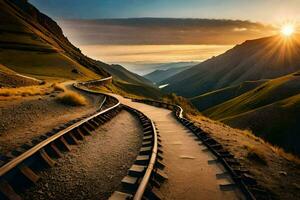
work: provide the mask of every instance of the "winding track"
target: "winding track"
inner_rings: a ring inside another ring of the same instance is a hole
[[[164,150],[164,161],[167,167],[166,172],[168,175],[168,181],[164,183],[160,189],[161,196],[165,199],[242,199],[244,198],[238,188],[234,187],[226,191],[220,189],[220,185],[227,185],[233,183],[229,176],[222,176],[225,172],[222,166],[217,163],[208,164],[208,162],[215,159],[213,155],[207,151],[204,151],[205,147],[201,146],[201,142],[197,140],[193,133],[178,122],[170,110],[169,110],[135,102],[117,95],[112,95],[118,98],[121,103],[141,111],[154,121],[160,133]],[[217,174],[222,178],[216,178]]]
[[[156,132],[153,123],[154,122],[159,131],[162,142],[163,140],[165,163],[167,166],[168,181],[162,185],[158,191],[164,199],[246,199],[235,185],[222,166],[216,162],[209,162],[217,159],[212,154],[205,150],[201,143],[188,129],[178,122],[170,110],[159,108],[141,103],[134,102],[117,95],[111,95],[117,98],[119,102],[110,108],[96,114],[70,126],[38,144],[0,168],[0,177],[36,153],[44,152],[42,149],[55,140],[60,138],[74,129],[86,125],[93,129],[92,127],[99,124],[102,119],[94,120],[101,115],[119,106],[120,102],[136,110],[135,112],[143,112],[138,114],[141,119],[146,125],[143,132],[149,134],[148,128],[151,128],[154,138],[156,138]],[[144,193],[149,181],[154,181],[149,178],[156,174],[156,170],[153,171],[151,165],[156,163],[155,158],[152,162],[152,156],[145,173],[138,182],[140,183],[136,193],[134,195],[134,199],[142,199]],[[111,81],[111,77],[95,81],[91,81],[81,84],[81,85],[86,86],[97,84],[105,84],[106,81]],[[85,88],[83,90],[93,93],[99,93]],[[152,146],[152,155],[156,155],[156,150]],[[79,84],[75,84],[74,86],[81,89]],[[103,120],[109,119],[110,116],[104,117]],[[26,167],[23,171],[29,170]],[[155,139],[152,144],[156,143]]]
[[[101,80],[84,82],[85,83],[75,83],[73,87],[91,93],[105,95],[106,97],[98,110],[91,116],[76,120],[66,124],[56,133],[52,132],[43,136],[29,144],[25,144],[25,146],[17,150],[12,157],[8,156],[0,157],[0,199],[20,200],[21,198],[14,189],[15,186],[21,189],[27,184],[23,181],[28,181],[31,183],[36,183],[40,177],[32,168],[34,164],[39,169],[41,163],[37,163],[37,159],[43,161],[46,165],[51,167],[55,165],[55,161],[52,160],[52,156],[58,157],[62,157],[60,150],[62,149],[69,151],[70,149],[69,144],[78,144],[78,140],[83,140],[85,135],[91,134],[90,132],[95,130],[101,125],[113,118],[120,110],[120,102],[115,98],[109,95],[96,92],[87,88],[86,86],[104,84],[111,81],[113,77],[108,77]],[[144,168],[145,170],[135,173],[135,168],[130,170],[132,178],[137,181],[134,185],[135,189],[131,191],[131,194],[125,194],[128,196],[133,196],[134,199],[138,200],[142,199],[149,183],[155,174],[158,176],[156,171],[153,171],[157,168],[156,163],[158,147],[156,130],[153,122],[142,113],[134,109],[128,108],[130,110],[139,118],[143,126],[144,141],[146,141],[146,147],[140,149],[140,155],[148,155],[148,159],[142,158],[143,164],[137,168]],[[101,108],[107,98],[113,99],[114,104],[103,110]],[[20,176],[26,179],[20,182]]]

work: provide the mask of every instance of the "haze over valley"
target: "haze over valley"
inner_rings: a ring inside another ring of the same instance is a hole
[[[179,62],[200,62],[212,57],[220,54],[231,48],[236,44],[250,38],[256,38],[268,35],[276,32],[273,26],[245,21],[202,19],[150,18],[134,18],[132,19],[109,19],[87,20],[63,20],[59,21],[69,39],[77,45],[86,54],[96,59],[102,59],[109,63],[118,63],[123,65],[130,70],[143,75],[154,70],[151,66],[156,67],[160,64]]]

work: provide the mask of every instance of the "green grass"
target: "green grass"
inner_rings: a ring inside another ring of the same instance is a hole
[[[23,13],[18,13],[5,4],[1,4],[0,13],[0,58],[1,64],[5,65],[8,68],[18,73],[45,79],[53,78],[60,79],[96,79],[101,77],[76,61],[75,62],[75,57],[84,62],[86,61],[85,57],[81,54],[68,42],[63,35],[59,33],[52,33],[41,24],[34,20],[28,20],[28,22],[26,17],[18,17]],[[59,27],[54,26],[52,31],[59,30]],[[71,72],[75,68],[79,72],[77,73]]]
[[[253,110],[284,99],[290,97],[299,93],[300,91],[300,76],[295,76],[291,74],[291,75],[284,76],[276,79],[271,80],[257,87],[256,88],[241,95],[204,111],[204,115],[205,114],[214,119],[220,120]]]
[[[247,81],[238,85],[224,88],[220,89],[191,98],[190,99],[191,102],[196,106],[198,110],[202,111],[222,103],[233,98],[238,96],[248,91],[253,89],[262,84],[266,81],[263,80],[261,81]]]
[[[29,51],[9,50],[0,50],[0,59],[2,63],[12,70],[22,74],[27,74],[35,76],[42,76],[62,78],[71,79],[77,79],[82,77],[86,77],[91,79],[95,79],[101,77],[90,70],[82,66],[68,57],[61,53],[45,53]],[[79,73],[73,73],[72,70],[77,69]],[[16,56],[17,54],[17,59],[10,59]]]
[[[252,130],[255,134],[263,138],[272,144],[283,148],[287,151],[295,154],[300,155],[300,136],[299,132],[300,126],[298,120],[300,117],[300,76],[296,76],[293,74],[292,74],[271,80],[259,86],[252,90],[232,99],[204,111],[204,114],[209,117],[223,122],[237,128]]]

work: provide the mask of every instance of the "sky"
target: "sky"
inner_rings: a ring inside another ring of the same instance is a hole
[[[249,20],[257,22],[272,23],[280,23],[287,20],[300,20],[300,15],[298,15],[300,4],[300,0],[83,0],[30,0],[30,2],[53,17],[60,19],[75,19],[120,18],[147,17],[164,17],[187,18],[205,18],[228,19],[234,19]]]
[[[300,7],[300,0],[28,0],[41,11],[56,20],[62,28],[64,33],[72,43],[81,49],[83,53],[95,59],[112,64],[121,64],[134,72],[142,74],[152,69],[144,69],[156,64],[176,62],[200,62],[212,57],[219,55],[236,45],[245,41],[278,34],[279,27],[288,22],[297,23],[300,19],[299,11]]]

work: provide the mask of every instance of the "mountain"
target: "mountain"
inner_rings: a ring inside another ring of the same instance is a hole
[[[143,85],[144,84],[154,87],[154,86],[151,81],[148,80],[143,77],[131,72],[120,65],[116,65],[116,64],[114,65],[110,65],[102,66],[104,70],[111,74],[116,80],[118,80],[134,84],[139,84]]]
[[[284,38],[281,36],[275,36],[253,40],[250,40],[234,47],[223,54],[205,61],[191,68],[177,74],[163,81],[162,84],[170,84],[162,90],[168,92],[173,92],[186,97],[193,97],[207,93],[215,90],[240,84],[245,81],[254,81],[262,79],[269,79],[274,78],[294,72],[300,69],[300,36],[297,35],[291,38]]]
[[[19,87],[24,86],[37,85],[43,83],[43,82],[37,79],[18,74],[12,70],[11,70],[3,65],[0,64],[0,88],[5,87],[9,87],[7,88],[14,87]]]
[[[211,118],[224,122],[234,127],[246,129],[251,129],[256,134],[264,138],[268,141],[300,156],[300,137],[299,130],[300,126],[298,122],[300,118],[300,71],[291,74],[267,81],[252,89],[242,94],[203,111],[203,113]]]
[[[131,72],[119,65],[109,65],[103,62],[94,60],[82,54],[79,48],[72,45],[70,41],[65,37],[62,30],[55,21],[39,11],[25,0],[0,0],[0,78],[0,86],[5,87],[12,87],[29,85],[34,84],[39,84],[38,80],[31,78],[32,77],[40,79],[70,79],[74,80],[81,79],[97,79],[113,75],[115,79],[124,82],[117,85],[125,89],[132,87],[129,83],[139,88],[140,93],[136,91],[136,94],[142,94],[141,91],[150,91],[148,97],[155,93],[156,97],[160,95],[158,89],[154,87],[150,81]]]
[[[202,111],[214,106],[215,106],[224,102],[231,99],[243,94],[244,93],[255,88],[260,85],[267,81],[265,80],[260,80],[258,81],[246,81],[240,84],[223,88],[210,92],[191,98],[190,99],[191,102],[196,106],[199,111]]]
[[[65,78],[69,79],[86,78],[92,79],[108,75],[105,71],[101,69],[101,65],[96,65],[93,60],[83,55],[80,50],[71,44],[68,39],[64,36],[62,31],[55,21],[54,21],[47,16],[41,13],[34,7],[25,0],[0,0],[0,56],[1,64],[14,71],[20,73],[44,78],[48,77]]]
[[[162,89],[168,92],[175,92],[180,95],[188,97],[195,106],[205,115],[211,118],[225,123],[233,127],[244,129],[250,129],[255,134],[263,138],[267,141],[273,144],[281,147],[290,152],[300,155],[300,136],[298,131],[300,127],[297,122],[300,116],[300,96],[300,36],[296,35],[287,39],[282,36],[275,36],[247,41],[234,47],[223,54],[212,58],[177,74],[161,82],[169,85]]]
[[[147,79],[158,85],[159,85],[160,82],[173,76],[178,73],[183,71],[189,68],[194,65],[196,65],[196,63],[192,62],[182,62],[178,63],[170,63],[159,66],[159,69],[145,75],[143,76]]]

